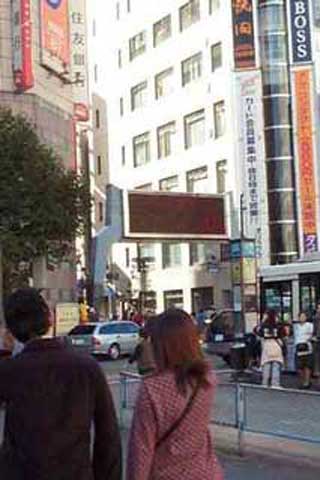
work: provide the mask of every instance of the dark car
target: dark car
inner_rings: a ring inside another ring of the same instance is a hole
[[[259,355],[259,349],[260,343],[254,334],[241,332],[241,319],[240,312],[236,312],[231,309],[225,309],[215,313],[207,322],[203,347],[206,352],[220,357],[230,366],[237,369],[245,369],[253,358]]]

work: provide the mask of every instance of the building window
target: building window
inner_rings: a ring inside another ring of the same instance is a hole
[[[122,146],[121,149],[121,157],[122,165],[125,166],[126,162],[126,155],[125,146]]]
[[[122,96],[120,99],[120,115],[123,116],[124,114],[124,101]]]
[[[220,6],[220,0],[209,0],[209,13],[210,15],[219,10]]]
[[[178,180],[178,176],[176,175],[174,176],[168,177],[163,179],[159,181],[159,187],[160,191],[177,191],[177,190],[179,186]]]
[[[152,183],[148,183],[146,184],[140,185],[136,187],[135,186],[135,190],[142,191],[152,191]]]
[[[131,0],[127,0],[127,12],[130,13],[131,11]]]
[[[131,110],[133,111],[139,108],[146,106],[147,102],[147,81],[143,81],[145,82],[140,83],[132,88],[131,91]]]
[[[230,250],[230,244],[228,243],[221,243],[220,246],[220,261],[223,262],[229,262],[230,260],[231,253]]]
[[[126,264],[126,268],[129,268],[130,266],[130,249],[128,248],[126,248],[125,251]]]
[[[171,16],[169,15],[160,20],[160,21],[156,22],[153,27],[153,43],[154,47],[156,47],[171,36]]]
[[[150,263],[155,261],[155,244],[149,243],[141,243],[138,245],[139,251],[139,256],[142,260],[143,259],[149,258]]]
[[[188,115],[184,118],[185,136],[185,148],[188,149],[196,145],[204,144],[205,140],[205,110],[201,110]]]
[[[190,265],[200,264],[204,264],[207,262],[209,262],[214,254],[214,244],[210,242],[205,242],[201,243],[199,242],[197,243],[191,243],[190,246]]]
[[[92,24],[92,33],[93,37],[96,37],[97,32],[96,19],[93,19]]]
[[[222,290],[222,300],[223,308],[227,309],[231,309],[233,306],[233,292],[230,290]]]
[[[96,109],[95,114],[95,120],[96,128],[99,129],[100,127],[100,113],[99,109]]]
[[[183,31],[189,27],[194,23],[195,23],[200,20],[200,0],[191,0],[188,2],[180,8],[180,31]]]
[[[104,221],[103,220],[103,204],[104,203],[100,202],[98,204],[98,217],[100,222]]]
[[[94,66],[94,80],[96,84],[98,81],[98,66],[96,63]]]
[[[201,167],[188,172],[187,173],[187,192],[194,193],[207,193],[209,189],[208,178],[208,171],[207,167]]]
[[[171,155],[173,150],[173,138],[176,132],[175,126],[175,122],[171,122],[162,126],[157,129],[158,154],[159,159],[167,157]]]
[[[217,162],[216,167],[216,174],[217,192],[218,194],[222,194],[226,192],[226,184],[227,166],[227,162],[226,160],[222,160]]]
[[[155,93],[156,99],[167,96],[173,92],[173,67],[172,67],[160,73],[155,77]]]
[[[121,69],[122,67],[122,53],[121,49],[118,49],[118,68]]]
[[[171,291],[164,291],[164,306],[165,310],[172,308],[182,309],[184,308],[183,291],[184,290],[173,290]]]
[[[102,162],[101,155],[98,155],[97,158],[97,171],[98,175],[101,175],[102,173]]]
[[[146,51],[146,31],[141,32],[130,39],[129,42],[130,61],[131,61],[136,57],[142,54]]]
[[[222,46],[221,42],[220,42],[213,45],[212,45],[211,49],[211,53],[212,69],[213,72],[222,66]]]
[[[225,104],[224,100],[214,104],[214,118],[215,134],[215,138],[218,138],[224,135],[225,131]]]
[[[144,134],[134,137],[133,141],[134,159],[134,167],[136,167],[144,165],[150,161],[150,136],[149,132],[144,133]]]
[[[120,20],[120,2],[117,2],[116,5],[116,19],[119,20]]]
[[[181,245],[177,243],[164,243],[162,245],[163,267],[164,269],[168,268],[172,268],[180,266],[182,261],[181,256]]]
[[[187,59],[182,62],[182,86],[184,86],[193,81],[195,81],[201,77],[202,73],[202,53],[200,52]]]

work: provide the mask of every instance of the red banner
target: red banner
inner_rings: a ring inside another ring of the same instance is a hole
[[[308,69],[294,71],[295,81],[296,107],[297,131],[297,144],[299,156],[300,184],[300,197],[302,217],[302,224],[304,239],[304,252],[311,252],[317,250],[317,223],[315,179],[314,162],[314,152],[313,141],[311,99],[311,70]]]
[[[24,91],[33,87],[34,83],[32,59],[32,34],[31,13],[30,0],[13,0],[12,5],[12,12],[13,24],[12,28],[13,34],[13,65],[14,83],[19,91]]]

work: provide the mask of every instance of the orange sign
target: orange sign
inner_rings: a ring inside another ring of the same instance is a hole
[[[300,184],[300,192],[302,219],[304,242],[304,248],[305,252],[311,252],[317,250],[317,229],[316,220],[317,218],[316,205],[315,174],[314,167],[314,149],[313,144],[311,98],[311,69],[303,69],[294,71],[295,81],[296,111],[297,131],[297,144],[299,156]]]
[[[69,27],[68,0],[41,0],[41,29],[42,63],[49,68],[59,74],[66,72],[70,63],[70,50]]]

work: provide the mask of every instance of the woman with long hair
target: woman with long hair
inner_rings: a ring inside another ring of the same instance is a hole
[[[152,327],[151,334],[156,370],[154,374],[143,379],[135,409],[128,447],[127,470],[127,480],[223,480],[223,474],[215,454],[209,430],[209,425],[215,387],[215,377],[204,360],[200,347],[197,329],[189,315],[181,310],[171,309],[158,316]]]

